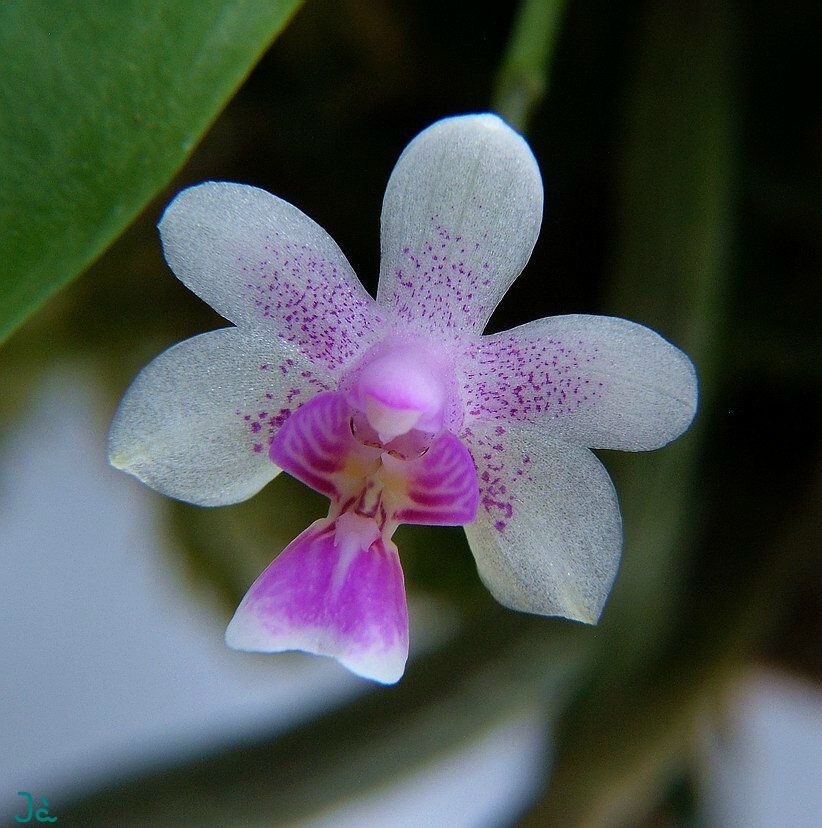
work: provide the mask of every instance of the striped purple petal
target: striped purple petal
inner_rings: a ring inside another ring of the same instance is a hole
[[[436,439],[425,454],[415,460],[401,460],[390,455],[383,455],[383,478],[386,482],[386,499],[391,499],[393,520],[397,522],[430,525],[462,525],[476,518],[479,498],[479,487],[473,459],[467,448],[454,435],[445,432]]]
[[[278,466],[317,491],[336,501],[342,501],[358,492],[366,478],[378,468],[380,449],[363,445],[354,437],[351,427],[351,410],[344,396],[334,391],[318,395],[300,408],[284,424],[271,444],[270,457]]]
[[[408,620],[403,577],[396,547],[381,537],[378,526],[370,519],[347,513],[332,522],[325,520],[317,521],[288,546],[256,580],[242,601],[226,631],[226,642],[231,648],[266,653],[297,650],[333,657],[355,674],[384,683],[394,683],[402,676],[408,652]]]

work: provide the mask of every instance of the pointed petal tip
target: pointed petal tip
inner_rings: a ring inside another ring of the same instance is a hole
[[[590,626],[597,626],[604,607],[604,600],[598,604],[587,603],[584,596],[571,594],[567,591],[559,597],[556,605],[550,615]],[[596,596],[603,599],[608,597],[604,596]]]
[[[506,592],[501,591],[497,586],[483,579],[490,592],[499,603],[516,612],[524,612],[545,617],[560,618],[589,626],[596,626],[600,621],[604,607],[604,603],[600,606],[586,606],[580,603],[570,601],[568,594],[561,597],[554,596],[535,601],[534,596],[528,589],[510,589]]]
[[[345,642],[339,642],[328,636],[328,631],[323,629],[292,629],[276,635],[265,627],[254,613],[250,612],[241,604],[225,631],[225,643],[231,650],[270,654],[286,652],[300,652],[336,660],[344,667],[359,677],[387,685],[396,684],[403,675],[407,658],[407,648],[399,647],[387,652],[359,651],[345,651]]]
[[[455,117],[455,119],[462,119],[466,121],[470,121],[480,126],[490,129],[512,129],[498,114],[491,112],[477,112]]]
[[[128,420],[123,414],[123,401],[121,401],[109,427],[106,437],[106,451],[109,464],[115,469],[127,471],[141,459],[141,453],[135,444],[133,430],[130,432]],[[128,397],[129,391],[127,391],[123,399]]]
[[[498,114],[490,111],[470,113],[443,118],[433,124],[429,128],[436,127],[441,124],[452,122],[456,125],[461,125],[496,131],[506,132],[511,133],[524,141],[520,133],[516,130]]]
[[[590,626],[596,626],[598,623],[601,616],[602,610],[598,609],[589,610],[585,609],[580,609],[563,616],[571,620]]]
[[[356,657],[337,656],[331,655],[344,667],[359,677],[377,682],[384,685],[392,685],[397,683],[403,676],[407,659],[406,653],[402,653],[391,659],[372,656],[368,654]]]
[[[109,464],[112,468],[125,473],[133,477],[148,486],[152,487],[151,476],[146,469],[146,456],[138,450],[118,449],[109,452],[108,459]]]
[[[667,429],[659,434],[657,441],[641,446],[638,450],[653,450],[667,446],[683,436],[691,427],[698,413],[700,394],[700,385],[696,366],[686,353],[670,344],[670,348],[678,354],[680,362],[680,374],[678,382],[678,393],[670,395],[668,406]]]
[[[116,469],[121,470],[133,475],[138,476],[138,469],[141,462],[147,459],[145,453],[139,444],[128,444],[119,439],[115,444],[114,438],[110,435],[108,449],[108,461],[111,466]]]
[[[121,451],[117,451],[109,453],[108,460],[109,464],[114,468],[119,470],[128,471],[130,464],[130,459],[129,455]]]
[[[197,198],[208,190],[212,191],[234,187],[241,188],[250,186],[231,182],[209,180],[183,188],[178,191],[165,207],[157,222],[157,227],[161,229],[174,212],[187,201],[193,198]]]
[[[689,418],[686,426],[686,430],[695,418],[698,411],[701,393],[699,377],[695,363],[686,353],[682,352],[687,364],[686,372],[687,378],[685,382],[686,405],[688,406],[689,414]]]

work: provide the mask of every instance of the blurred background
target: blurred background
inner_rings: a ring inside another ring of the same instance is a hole
[[[819,3],[634,2],[496,3],[371,0],[308,0],[262,59],[176,177],[95,265],[20,328],[0,349],[0,570],[7,594],[0,606],[0,820],[25,811],[19,791],[30,791],[65,825],[696,826],[817,826],[822,808],[822,695],[820,691],[820,551],[822,547],[822,343],[818,326],[821,253],[822,117],[809,88],[819,73]],[[352,677],[332,662],[298,654],[264,657],[225,651],[223,627],[258,571],[326,507],[324,499],[283,475],[246,504],[211,510],[171,502],[105,465],[105,429],[130,378],[162,348],[224,322],[173,277],[162,258],[155,225],[164,205],[181,187],[211,178],[252,183],[293,202],[332,234],[370,291],[377,287],[381,195],[396,158],[414,134],[442,116],[493,108],[525,133],[541,166],[548,203],[534,257],[490,322],[496,331],[542,316],[580,312],[622,316],[649,325],[692,355],[701,378],[701,406],[694,427],[674,445],[646,454],[599,453],[616,480],[625,522],[624,564],[598,627],[511,613],[496,604],[480,582],[461,530],[403,527],[397,534],[411,605],[412,657],[404,680],[386,689]]]

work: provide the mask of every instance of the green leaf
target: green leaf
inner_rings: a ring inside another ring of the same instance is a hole
[[[0,4],[0,54],[4,55],[0,84],[0,156],[3,160],[0,196],[0,342],[55,291],[79,274],[115,239],[182,164],[197,141],[299,4],[299,0],[124,0],[102,4],[89,0],[11,0]]]

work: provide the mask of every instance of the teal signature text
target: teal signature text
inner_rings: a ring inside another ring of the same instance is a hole
[[[53,823],[57,822],[57,817],[52,817],[48,815],[48,800],[44,797],[40,797],[40,807],[35,808],[35,799],[32,794],[26,791],[18,791],[18,796],[22,797],[26,800],[25,807],[26,811],[24,814],[15,816],[15,820],[19,823],[30,823],[33,819],[38,822],[43,823]]]

